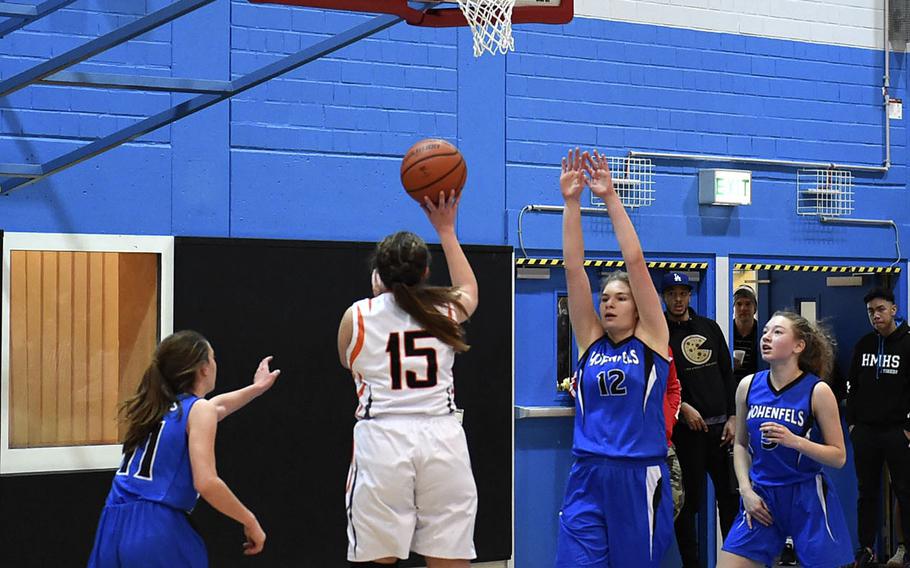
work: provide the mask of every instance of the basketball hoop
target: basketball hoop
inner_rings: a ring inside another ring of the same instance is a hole
[[[512,35],[512,15],[516,0],[456,0],[470,27],[473,35],[474,57],[482,56],[484,52],[505,54],[514,50],[514,39]]]

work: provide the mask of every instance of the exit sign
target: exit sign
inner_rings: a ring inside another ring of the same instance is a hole
[[[751,205],[751,171],[711,169],[699,171],[699,204],[730,206],[745,205]]]

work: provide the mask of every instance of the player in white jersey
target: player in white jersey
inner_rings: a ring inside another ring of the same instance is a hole
[[[426,198],[423,208],[439,236],[448,266],[452,287],[427,286],[430,257],[425,241],[411,232],[397,232],[377,244],[373,260],[373,297],[355,302],[343,315],[338,334],[338,350],[342,364],[352,372],[359,401],[354,430],[354,452],[346,489],[349,546],[347,557],[353,566],[394,566],[413,551],[425,556],[428,568],[467,568],[476,556],[472,539],[478,499],[464,432],[456,416],[452,369],[455,353],[468,350],[460,324],[477,309],[479,285],[454,231],[458,200],[454,193],[447,198],[441,192],[436,205]]]

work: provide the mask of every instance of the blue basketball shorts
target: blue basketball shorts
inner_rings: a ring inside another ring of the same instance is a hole
[[[93,548],[87,568],[172,568],[177,566],[189,568],[208,568],[207,552],[200,536],[190,524],[185,512],[161,504],[147,501],[136,501],[123,504],[108,505],[103,509]]]
[[[557,545],[556,566],[562,568],[595,567],[599,568],[658,567],[673,537],[673,501],[671,491],[669,470],[663,460],[654,465],[632,464],[597,458],[579,458],[570,471],[563,507],[560,513]]]
[[[724,543],[723,550],[772,567],[776,555],[780,553],[787,536],[792,536],[797,557],[801,566],[805,568],[828,568],[850,564],[853,560],[853,546],[837,495],[826,476],[820,472],[812,479],[792,484],[777,486],[753,484],[753,489],[765,502],[773,519],[772,526],[766,526],[753,519],[749,529],[742,506]]]

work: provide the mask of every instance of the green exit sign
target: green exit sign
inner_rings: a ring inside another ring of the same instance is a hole
[[[699,171],[699,204],[733,206],[751,204],[751,171],[711,169]]]

